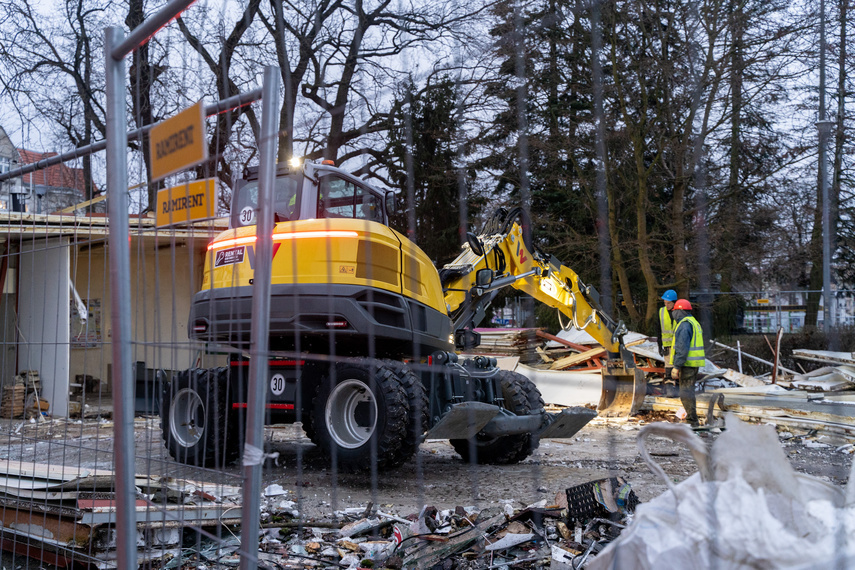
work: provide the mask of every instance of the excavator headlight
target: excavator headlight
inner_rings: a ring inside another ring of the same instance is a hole
[[[295,170],[299,169],[302,165],[302,160],[300,157],[292,156],[288,161],[289,166],[293,169]]]

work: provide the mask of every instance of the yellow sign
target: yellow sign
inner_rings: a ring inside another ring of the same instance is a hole
[[[151,180],[156,181],[174,173],[192,166],[207,159],[207,144],[205,144],[204,108],[201,101],[168,119],[164,120],[152,127],[149,134],[150,148]]]
[[[757,303],[760,304],[769,304],[771,300],[767,299],[757,299]]]
[[[163,227],[178,224],[198,221],[214,217],[216,204],[216,186],[215,179],[211,178],[191,182],[159,191],[157,197],[156,222],[157,227]]]

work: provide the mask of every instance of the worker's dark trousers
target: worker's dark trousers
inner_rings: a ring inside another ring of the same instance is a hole
[[[680,397],[683,407],[687,414],[686,422],[694,426],[699,424],[696,407],[695,388],[695,383],[697,379],[699,368],[685,366],[680,368],[679,391]]]
[[[671,379],[671,373],[672,365],[671,367],[670,362],[671,346],[668,347],[663,347],[662,353],[663,352],[665,371],[665,379]]]

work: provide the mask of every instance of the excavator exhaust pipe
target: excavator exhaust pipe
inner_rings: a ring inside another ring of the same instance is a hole
[[[606,364],[602,370],[602,389],[600,401],[597,410],[601,416],[610,417],[622,417],[635,415],[640,409],[647,391],[646,379],[644,371],[634,366],[630,367],[621,361],[614,361]]]

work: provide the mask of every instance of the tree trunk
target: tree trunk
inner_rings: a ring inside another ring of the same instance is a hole
[[[728,7],[729,19],[729,27],[731,31],[730,70],[731,110],[729,149],[729,173],[727,194],[722,204],[722,215],[720,221],[722,225],[722,234],[719,246],[720,256],[721,292],[732,292],[735,276],[737,243],[739,239],[740,213],[742,191],[741,184],[742,160],[741,125],[743,102],[743,83],[744,61],[742,45],[745,27],[742,0],[730,0]]]
[[[153,115],[151,99],[151,91],[153,83],[153,71],[149,59],[149,45],[146,41],[132,52],[132,61],[129,73],[130,77],[129,82],[132,104],[132,110],[135,123],[138,129],[153,123]],[[146,0],[129,0],[128,12],[125,22],[129,29],[133,30],[142,24],[145,20],[144,4]],[[151,169],[150,152],[150,140],[149,136],[143,136],[141,148],[146,167],[146,174],[150,177]],[[152,209],[156,203],[156,196],[159,184],[151,183],[149,178],[149,183],[147,189],[148,204],[147,209]]]

